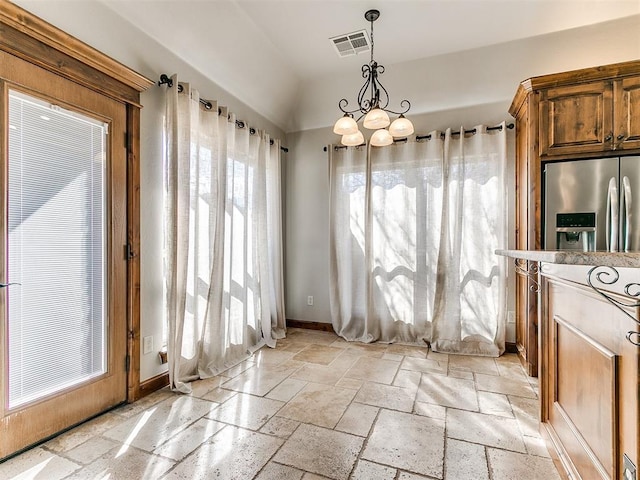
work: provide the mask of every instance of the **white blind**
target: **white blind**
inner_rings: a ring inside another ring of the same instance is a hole
[[[77,384],[103,373],[106,367],[105,258],[105,189],[106,125],[89,117],[67,111],[16,91],[9,91],[8,230],[8,281],[19,283],[8,287],[9,408],[15,407]]]

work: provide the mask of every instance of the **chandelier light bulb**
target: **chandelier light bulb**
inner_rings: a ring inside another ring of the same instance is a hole
[[[351,135],[357,133],[359,129],[357,124],[355,120],[349,114],[345,114],[345,115],[337,120],[332,131],[336,134],[341,135]]]
[[[385,129],[380,129],[375,131],[372,136],[370,140],[371,145],[379,147],[390,145],[393,143],[393,138],[389,131]]]
[[[397,119],[392,122],[389,128],[389,133],[394,137],[406,137],[414,133],[414,128],[412,122],[404,117],[405,116],[401,114]]]
[[[360,145],[364,143],[364,137],[362,133],[358,129],[355,133],[342,136],[341,143],[346,146],[356,146]]]
[[[383,110],[379,108],[374,108],[366,114],[364,119],[363,126],[368,129],[375,130],[385,128],[390,125],[390,120],[388,114]]]

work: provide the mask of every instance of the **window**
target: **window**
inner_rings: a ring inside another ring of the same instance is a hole
[[[9,92],[8,229],[8,278],[13,284],[8,289],[9,408],[15,407],[103,374],[106,370],[105,331],[106,327],[105,298],[106,276],[105,255],[105,166],[107,125],[90,117],[69,111],[16,91]]]

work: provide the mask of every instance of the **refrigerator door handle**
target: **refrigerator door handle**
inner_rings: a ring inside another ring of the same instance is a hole
[[[619,226],[618,217],[619,212],[618,205],[618,191],[616,178],[612,177],[609,182],[607,198],[606,219],[606,229],[605,233],[606,239],[606,247],[607,251],[614,252],[618,250],[617,246],[618,240],[618,230]]]
[[[632,192],[629,178],[625,175],[622,180],[621,204],[620,207],[620,216],[621,250],[628,252],[630,247],[631,239],[631,233],[632,227],[631,223],[632,211]]]

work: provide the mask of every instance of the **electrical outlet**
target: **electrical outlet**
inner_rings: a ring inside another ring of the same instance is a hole
[[[637,480],[637,474],[636,467],[628,456],[625,453],[623,456],[623,480]]]
[[[307,299],[307,305],[309,306],[313,306],[314,302],[314,297],[312,296],[308,296]]]
[[[507,322],[509,324],[515,324],[515,311],[508,311]]]
[[[147,336],[143,338],[143,354],[148,354],[152,352],[153,350],[153,336]]]

